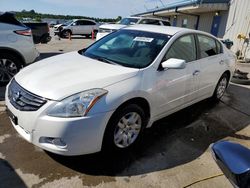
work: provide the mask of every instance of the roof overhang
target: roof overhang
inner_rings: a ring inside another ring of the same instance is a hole
[[[168,16],[181,14],[177,12],[179,11],[184,13],[193,14],[200,14],[204,13],[220,11],[224,11],[229,9],[229,7],[228,3],[209,3],[205,4],[199,4],[182,7],[177,7],[169,9],[163,9],[151,11],[139,14],[137,15],[144,16],[153,16],[151,15],[158,16]]]

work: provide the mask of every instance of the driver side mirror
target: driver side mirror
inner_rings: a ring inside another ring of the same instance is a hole
[[[73,24],[72,22],[72,26],[76,26],[76,25],[75,21]]]
[[[182,59],[171,58],[161,63],[162,68],[165,69],[184,69],[186,66],[186,61]]]

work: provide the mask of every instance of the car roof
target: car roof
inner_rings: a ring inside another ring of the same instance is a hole
[[[198,33],[208,35],[210,36],[210,34],[205,32],[195,30],[191,29],[183,28],[180,27],[166,26],[151,25],[145,24],[136,24],[138,25],[133,25],[123,28],[124,29],[133,30],[137,30],[151,32],[164,34],[173,36],[174,35],[181,32],[184,33]]]
[[[73,19],[73,21],[83,20],[86,21],[91,21],[95,22],[95,20],[87,19],[83,19],[85,18],[81,19]]]

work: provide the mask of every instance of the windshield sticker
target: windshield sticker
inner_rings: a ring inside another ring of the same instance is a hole
[[[134,41],[145,42],[151,42],[155,39],[152,38],[142,37],[136,37],[132,40]]]

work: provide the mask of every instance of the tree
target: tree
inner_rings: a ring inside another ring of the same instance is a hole
[[[36,13],[33,9],[29,11],[31,14],[35,14]]]
[[[122,18],[123,17],[119,16],[116,18],[116,21],[120,21]]]

